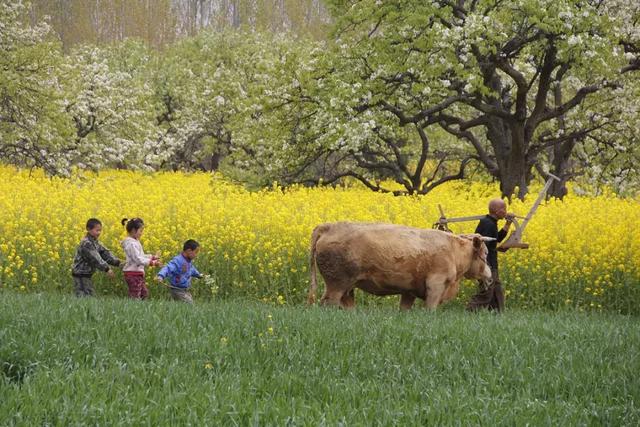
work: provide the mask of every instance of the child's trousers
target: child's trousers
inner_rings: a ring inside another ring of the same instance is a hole
[[[174,300],[185,302],[191,304],[193,304],[193,300],[191,294],[185,289],[178,289],[172,288],[170,291],[171,295]]]
[[[75,296],[80,297],[89,297],[94,295],[94,289],[91,277],[77,276],[73,276]]]
[[[128,286],[128,294],[130,298],[135,299],[146,299],[148,296],[148,289],[146,286],[145,281],[144,274],[140,273],[133,273],[125,272],[124,275],[125,280]]]

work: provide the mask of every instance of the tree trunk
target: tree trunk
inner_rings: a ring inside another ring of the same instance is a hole
[[[566,184],[570,177],[569,169],[571,165],[571,154],[577,142],[574,138],[567,141],[553,146],[549,153],[552,165],[553,173],[556,177],[560,178],[559,182],[554,180],[547,193],[547,198],[553,197],[562,200],[567,193]],[[561,85],[557,84],[554,90],[554,101],[556,106],[562,105],[563,98]],[[566,131],[565,115],[561,115],[558,119],[560,129]]]
[[[499,172],[497,177],[500,183],[501,196],[510,199],[515,193],[518,188],[517,197],[522,200],[528,192],[528,187],[532,178],[531,171],[532,166],[527,158],[527,148],[529,144],[525,138],[524,123],[519,121],[508,122],[504,119],[496,117],[490,117],[487,129],[487,137],[491,143],[494,151]]]
[[[559,182],[554,180],[547,193],[547,197],[553,197],[562,200],[567,195],[568,191],[566,185],[572,174],[570,173],[571,163],[571,154],[577,142],[574,138],[561,144],[556,145],[553,150],[553,158],[552,160],[553,174],[561,179]]]

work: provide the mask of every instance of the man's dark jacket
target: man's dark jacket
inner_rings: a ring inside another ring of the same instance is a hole
[[[480,220],[475,232],[483,236],[490,237],[497,239],[496,241],[485,242],[488,250],[487,261],[491,269],[498,270],[498,261],[496,248],[498,243],[503,241],[508,232],[502,229],[498,232],[497,219],[489,215],[487,215]]]

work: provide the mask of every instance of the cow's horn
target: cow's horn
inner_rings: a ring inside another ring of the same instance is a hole
[[[486,242],[496,241],[498,239],[491,237],[481,236],[481,239]]]

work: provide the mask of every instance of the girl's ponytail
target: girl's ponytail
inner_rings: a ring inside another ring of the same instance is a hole
[[[135,218],[130,219],[124,218],[121,220],[122,225],[126,227],[126,231],[130,233],[131,232],[139,229],[143,227],[144,227],[144,221],[140,218],[135,217]]]

